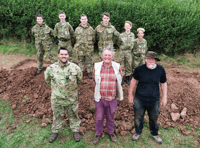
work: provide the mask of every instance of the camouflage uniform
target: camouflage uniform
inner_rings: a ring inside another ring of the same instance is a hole
[[[94,51],[95,33],[93,28],[88,23],[87,26],[83,27],[81,24],[76,28],[75,32],[75,36],[76,44],[74,46],[74,50],[78,56],[78,63],[82,71],[84,71],[85,67],[85,63],[87,67],[87,72],[90,73],[92,72],[93,65],[92,60],[92,56]]]
[[[95,30],[96,39],[98,40],[98,44],[99,52],[100,60],[101,58],[101,54],[103,49],[107,47],[108,45],[112,45],[110,46],[114,47],[113,45],[113,43],[114,45],[113,40],[117,40],[118,45],[121,45],[121,41],[122,42],[120,37],[120,33],[116,30],[114,26],[111,25],[111,23],[108,23],[108,24],[106,27],[102,21],[100,24],[100,25],[97,26]]]
[[[54,34],[53,30],[44,23],[42,25],[38,24],[37,24],[33,27],[31,31],[35,38],[35,43],[37,51],[37,58],[38,70],[42,70],[43,68],[43,56],[45,52],[45,50],[47,51],[49,59],[50,59],[52,64],[53,62],[54,64],[55,60],[52,54],[52,43],[51,36],[54,36]]]
[[[134,43],[133,52],[133,64],[132,69],[133,67],[133,73],[135,69],[135,68],[140,65],[143,64],[145,64],[145,62],[144,58],[148,50],[147,45],[147,41],[144,39],[141,40],[143,41],[139,41],[138,39],[139,38],[135,39]]]
[[[132,73],[132,52],[131,54],[132,48],[133,50],[135,36],[134,33],[130,32],[128,35],[125,31],[124,33],[120,34],[121,40],[122,38],[123,43],[120,47],[120,63],[122,67],[122,71],[124,71],[124,75],[126,76],[130,76]]]
[[[59,62],[57,62],[53,64],[49,66],[48,66],[44,74],[45,76],[45,80],[51,87],[52,92],[51,95],[51,107],[53,111],[53,116],[52,133],[58,133],[59,129],[62,127],[65,111],[66,108],[68,116],[70,123],[70,127],[74,133],[79,131],[79,129],[81,121],[78,116],[78,93],[77,86],[81,81],[83,76],[80,67],[73,63],[69,62],[65,63],[67,64],[62,65],[61,66]]]
[[[74,42],[74,31],[71,25],[67,22],[63,23],[60,22],[56,24],[54,30],[55,34],[55,38],[57,35],[59,43],[58,44],[58,50],[61,47],[66,48],[68,50],[70,57],[69,56],[69,61],[72,61],[72,45]]]

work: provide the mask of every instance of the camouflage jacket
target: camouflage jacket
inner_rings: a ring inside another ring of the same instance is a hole
[[[73,104],[73,102],[78,100],[78,92],[77,87],[79,83],[80,85],[83,76],[82,72],[79,66],[73,63],[69,62],[65,63],[67,64],[62,65],[58,62],[55,62],[55,63],[47,67],[47,68],[44,74],[46,83],[50,85],[51,85],[51,103],[65,106],[66,105]]]
[[[135,37],[134,33],[130,32],[128,35],[125,31],[124,33],[120,34],[121,40],[123,41],[121,46],[120,47],[121,50],[132,50],[134,46],[134,41]]]
[[[79,56],[83,56],[87,53],[86,52],[92,53],[90,52],[93,52],[95,39],[95,33],[93,28],[92,28],[88,23],[86,27],[84,27],[80,24],[75,30],[75,35],[74,33],[75,38],[75,42],[76,42],[74,46],[74,50],[79,53],[78,54]]]
[[[56,24],[54,29],[55,35],[55,37],[58,37],[58,39],[62,39],[67,41],[69,40],[73,40],[74,36],[74,31],[72,26],[67,22],[64,23],[64,25],[60,22]]]
[[[120,33],[116,30],[114,26],[111,25],[111,23],[108,23],[107,27],[106,25],[105,27],[102,21],[101,24],[96,27],[95,32],[96,40],[98,40],[98,45],[100,46],[107,47],[109,44],[113,45],[113,40],[117,40],[117,44],[120,45],[121,45],[121,41],[122,42],[120,37]]]
[[[35,41],[45,40],[46,41],[51,41],[51,36],[54,36],[54,31],[44,23],[41,25],[37,23],[35,26],[34,25],[31,31],[32,35],[34,35],[35,39]]]
[[[138,56],[139,55],[143,57],[144,57],[148,50],[147,46],[147,42],[144,38],[142,41],[140,41],[137,39],[139,38],[135,39],[134,44],[133,51],[133,55]]]

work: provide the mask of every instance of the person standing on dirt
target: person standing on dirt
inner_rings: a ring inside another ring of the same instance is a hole
[[[46,49],[49,58],[52,64],[53,62],[54,64],[55,60],[52,54],[52,43],[51,36],[54,36],[54,33],[52,29],[46,25],[43,21],[43,15],[41,14],[37,14],[36,17],[37,24],[34,26],[33,27],[31,31],[35,38],[35,44],[37,51],[37,61],[38,67],[37,74],[40,74],[43,68],[43,57]]]
[[[130,103],[133,103],[133,93],[132,95],[133,90],[136,86],[137,84],[137,87],[135,95],[133,107],[134,109],[134,114],[135,116],[134,121],[136,129],[136,133],[132,136],[134,141],[138,141],[138,140],[141,135],[143,127],[145,110],[146,111],[147,110],[149,118],[149,122],[151,135],[159,144],[162,144],[162,140],[158,135],[159,126],[157,122],[159,114],[160,114],[160,104],[164,106],[167,104],[167,82],[165,69],[160,65],[155,63],[161,60],[158,58],[156,53],[152,51],[148,51],[145,57],[145,60],[146,64],[143,64],[137,67],[136,68],[133,74],[133,77],[131,81],[130,87],[129,94],[128,98]],[[160,98],[159,83],[161,83],[162,93],[163,91],[161,103]]]
[[[121,46],[120,47],[120,63],[122,67],[122,71],[124,71],[124,74],[126,78],[125,77],[125,81],[129,86],[130,84],[129,77],[132,73],[132,52],[131,54],[132,48],[133,50],[135,36],[134,33],[131,32],[132,27],[132,23],[130,21],[126,21],[124,26],[125,30],[125,32],[121,34],[120,35],[120,36],[122,40],[123,41]],[[122,85],[124,84],[124,80],[122,78]]]
[[[80,18],[81,23],[75,30],[75,42],[76,42],[74,46],[74,50],[78,56],[78,63],[82,71],[86,70],[85,69],[85,65],[87,66],[87,70],[88,76],[91,80],[92,78],[92,70],[93,66],[92,57],[94,50],[95,34],[94,30],[90,25],[88,22],[87,16],[84,14],[82,14]]]
[[[69,24],[70,23],[65,21],[66,16],[64,12],[62,11],[60,11],[58,16],[60,20],[60,22],[56,24],[54,28],[55,36],[56,37],[58,38],[58,49],[60,49],[60,47],[65,48],[69,51],[69,56],[70,54],[69,61],[72,62],[72,45],[74,42],[74,32],[73,27]]]
[[[122,41],[121,42],[120,34],[115,28],[115,27],[111,25],[110,20],[110,14],[108,13],[103,13],[102,15],[102,19],[103,21],[95,28],[95,32],[96,40],[98,40],[99,57],[100,61],[101,60],[101,56],[102,50],[108,46],[109,45],[113,47],[113,43],[114,45],[113,40],[117,40],[118,45],[120,45]]]
[[[104,117],[106,114],[106,126],[107,132],[110,136],[111,140],[115,143],[117,142],[117,138],[115,134],[114,133],[114,122],[115,122],[114,118],[114,114],[117,108],[116,92],[118,89],[118,97],[122,102],[123,98],[123,92],[121,84],[122,80],[122,72],[120,64],[113,61],[114,55],[115,53],[111,46],[107,46],[109,47],[104,48],[102,52],[102,57],[103,61],[94,64],[93,75],[94,80],[96,84],[95,85],[95,91],[94,95],[95,101],[94,99],[96,111],[95,127],[96,129],[96,134],[93,143],[96,144],[100,141],[100,135],[102,134],[103,128]]]
[[[58,51],[58,57],[59,61],[47,67],[47,68],[44,74],[46,83],[50,85],[51,85],[51,106],[53,113],[52,135],[51,136],[49,140],[50,143],[54,141],[58,135],[59,130],[62,126],[64,118],[65,112],[66,109],[70,123],[70,127],[74,133],[74,137],[76,141],[80,141],[79,129],[80,127],[81,120],[79,119],[78,112],[78,92],[77,87],[79,83],[80,85],[83,76],[82,72],[79,66],[75,64],[68,61],[70,54],[69,56],[68,50],[64,48],[60,48]]]
[[[135,68],[140,65],[143,64],[145,64],[145,59],[144,61],[145,54],[146,54],[148,50],[147,45],[147,41],[143,38],[145,30],[144,28],[139,28],[137,29],[138,35],[137,33],[138,38],[134,40],[133,55],[133,63],[132,68],[134,69],[132,69],[134,73]]]

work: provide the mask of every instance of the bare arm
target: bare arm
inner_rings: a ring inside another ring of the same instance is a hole
[[[165,106],[167,103],[167,83],[165,82],[166,83],[161,83],[162,92],[163,92],[161,103],[161,105]]]
[[[139,80],[137,80],[133,78],[132,79],[130,85],[129,92],[129,96],[128,96],[130,104],[131,103],[133,103],[133,94],[132,93],[134,88],[135,88],[138,81]]]

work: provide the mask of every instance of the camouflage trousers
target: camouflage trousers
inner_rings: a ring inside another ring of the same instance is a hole
[[[92,56],[78,56],[78,64],[82,71],[86,70],[85,69],[85,64],[87,67],[87,72],[90,73],[92,72],[93,68]]]
[[[54,133],[58,133],[60,128],[62,127],[64,120],[65,111],[66,109],[68,117],[70,124],[70,128],[71,128],[73,132],[79,132],[80,125],[81,121],[79,117],[78,116],[78,101],[74,101],[76,102],[71,105],[67,106],[63,106],[59,105],[51,104],[51,106],[53,113],[53,117],[52,132]]]
[[[133,56],[133,63],[132,68],[132,72],[134,72],[135,68],[140,65],[145,64],[145,61],[143,57],[139,57]]]
[[[132,57],[131,50],[121,50],[120,53],[120,64],[122,68],[123,75],[128,76],[130,76],[132,73]]]
[[[52,54],[52,49],[51,44],[50,42],[46,42],[44,41],[38,42],[36,41],[35,43],[37,51],[37,60],[38,68],[40,71],[43,67],[43,58],[45,51],[47,52],[48,56],[49,60],[50,58],[51,63],[57,62],[56,61]]]
[[[66,48],[68,50],[69,54],[70,58],[69,56],[69,61],[72,62],[72,56],[73,52],[71,51],[73,51],[71,43],[71,40],[67,41],[66,42],[62,41],[59,40],[58,46],[58,50],[60,47]]]

